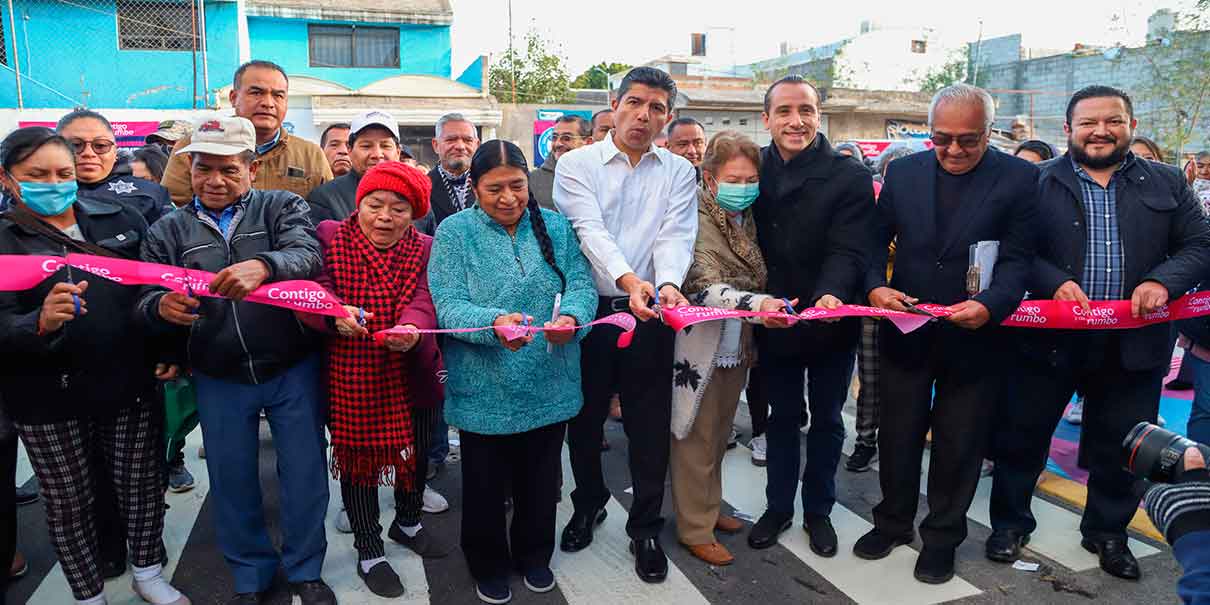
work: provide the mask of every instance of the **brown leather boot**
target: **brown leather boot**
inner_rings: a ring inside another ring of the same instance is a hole
[[[734,558],[728,550],[722,544],[717,543],[693,545],[684,545],[693,556],[711,565],[718,566],[725,566],[733,563]]]
[[[720,514],[717,519],[715,525],[715,530],[731,534],[741,532],[745,525],[738,519],[731,516]]]

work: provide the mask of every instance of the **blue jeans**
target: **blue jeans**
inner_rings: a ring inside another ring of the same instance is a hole
[[[794,513],[794,496],[798,489],[800,461],[800,424],[803,393],[806,385],[810,425],[806,438],[807,459],[801,473],[803,510],[805,515],[829,515],[835,502],[836,491],[835,476],[843,445],[845,433],[841,410],[846,399],[855,357],[851,351],[830,351],[810,360],[762,360],[757,368],[765,382],[771,413],[766,431],[767,449],[767,481],[766,494],[769,511],[789,515]]]
[[[199,412],[214,507],[214,523],[220,548],[233,574],[235,593],[265,592],[280,565],[290,583],[319,580],[326,550],[325,519],[329,495],[323,424],[324,407],[320,379],[320,357],[315,354],[268,381],[258,385],[230,382],[195,373]],[[266,527],[258,469],[260,410],[266,413],[276,451],[280,490],[282,549],[280,556],[274,548]]]
[[[1193,372],[1194,394],[1187,432],[1188,438],[1199,443],[1210,444],[1210,364],[1187,352],[1184,358],[1184,364],[1189,364]]]

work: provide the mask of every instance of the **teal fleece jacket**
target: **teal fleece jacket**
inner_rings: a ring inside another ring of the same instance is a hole
[[[450,425],[479,434],[498,435],[521,433],[575,417],[582,405],[579,344],[589,329],[581,329],[574,340],[547,353],[547,343],[541,333],[517,352],[508,351],[498,340],[494,330],[451,335],[444,340],[443,351],[448,376],[445,387],[445,418]],[[539,327],[551,318],[555,295],[561,291],[559,278],[543,257],[527,210],[512,237],[478,206],[448,217],[437,229],[430,258],[429,282],[440,328],[451,329],[489,326],[501,315],[518,312],[530,315]],[[570,223],[555,211],[542,211],[556,260],[566,279],[560,314],[574,317],[578,325],[594,320],[598,299],[589,268]]]

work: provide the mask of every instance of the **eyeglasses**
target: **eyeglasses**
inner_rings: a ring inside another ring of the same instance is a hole
[[[72,139],[70,143],[75,153],[79,154],[83,153],[86,148],[90,146],[94,152],[99,155],[103,155],[114,149],[116,142],[103,139],[95,139],[91,141],[86,141],[79,139]]]
[[[586,138],[579,135],[576,135],[564,133],[565,134],[556,135],[552,136],[552,140],[558,142],[566,143],[570,143],[580,139]]]
[[[983,139],[984,134],[968,134],[955,137],[948,134],[933,132],[929,138],[936,147],[947,148],[956,140],[959,146],[964,149],[973,149],[977,148]]]

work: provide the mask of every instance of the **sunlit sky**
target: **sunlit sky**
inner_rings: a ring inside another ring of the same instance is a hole
[[[727,62],[747,63],[777,55],[781,40],[801,48],[833,42],[858,33],[861,21],[871,19],[887,24],[930,26],[947,40],[962,42],[977,40],[982,20],[983,38],[1022,32],[1027,47],[1065,49],[1077,42],[1096,45],[1139,44],[1145,36],[1147,19],[1157,8],[1188,8],[1193,0],[1111,0],[1100,2],[1040,0],[1019,0],[1009,3],[873,0],[852,2],[788,0],[757,2],[731,0],[511,0],[514,44],[520,43],[531,26],[541,32],[567,60],[572,76],[600,61],[638,63],[668,54],[688,54],[690,33],[704,31]],[[508,45],[508,0],[451,0],[455,14],[452,31],[454,77],[478,55],[502,52]]]

